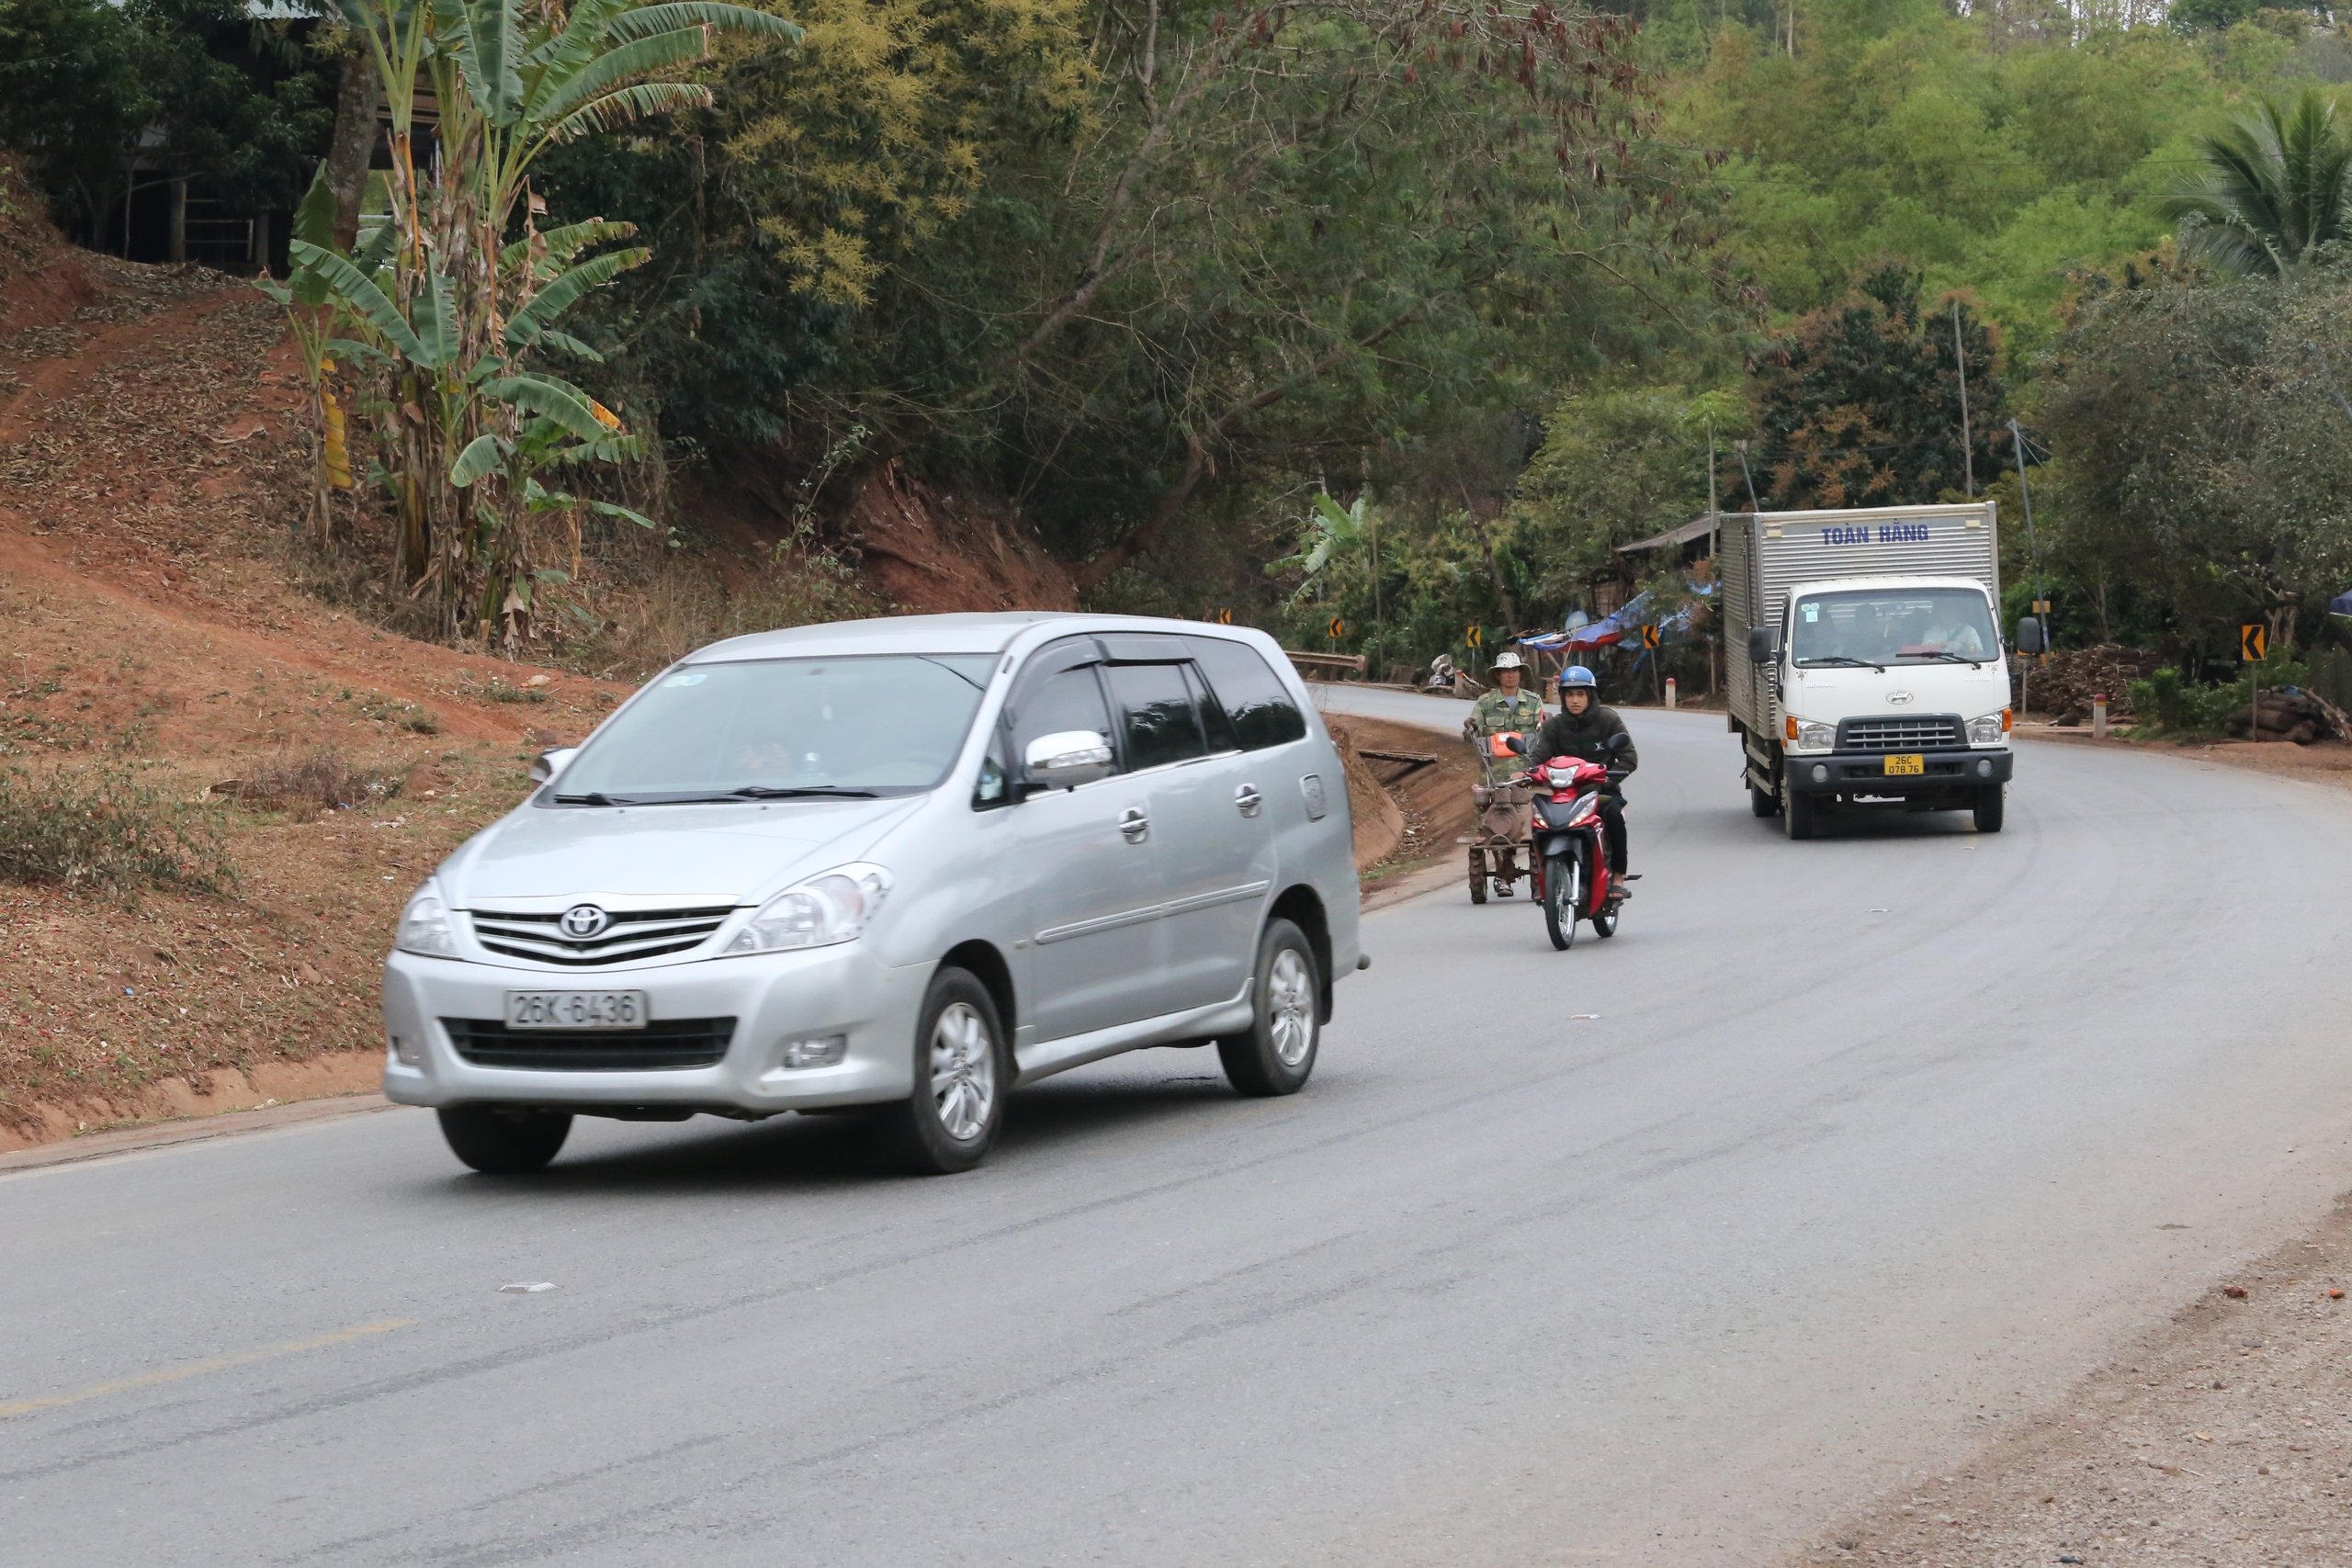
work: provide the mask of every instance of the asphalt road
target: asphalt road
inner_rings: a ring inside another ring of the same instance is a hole
[[[1346,980],[1316,1080],[1294,1100],[1238,1101],[1204,1053],[1161,1051],[1091,1067],[1019,1095],[1008,1137],[980,1173],[927,1182],[876,1174],[851,1122],[582,1124],[557,1167],[530,1180],[464,1174],[420,1111],[362,1117],[0,1178],[0,1558],[25,1563],[1012,1565],[1757,1563],[1872,1488],[1950,1465],[2352,1185],[2352,1063],[2344,1020],[2352,796],[2167,758],[2042,745],[2024,752],[2005,834],[1980,838],[1960,818],[1903,817],[1798,845],[1747,815],[1720,718],[1639,713],[1631,815],[1641,885],[1618,938],[1554,953],[1523,900],[1476,908],[1450,890],[1370,917],[1371,971]]]

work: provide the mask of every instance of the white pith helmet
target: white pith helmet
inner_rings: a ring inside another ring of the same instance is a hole
[[[1493,662],[1491,669],[1496,671],[1524,669],[1523,660],[1516,651],[1507,650],[1498,655]]]

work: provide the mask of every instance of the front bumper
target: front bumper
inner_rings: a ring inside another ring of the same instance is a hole
[[[887,967],[859,941],[813,950],[693,963],[566,973],[394,953],[386,962],[383,994],[385,1031],[419,1059],[407,1064],[388,1045],[383,1092],[399,1103],[435,1107],[469,1103],[526,1104],[590,1112],[684,1108],[757,1114],[901,1100],[913,1091],[913,1032],[931,966]],[[491,1067],[464,1059],[442,1020],[503,1020],[509,989],[642,989],[653,1020],[733,1018],[735,1023],[723,1059],[708,1066],[602,1070]],[[781,1065],[786,1042],[835,1034],[848,1037],[843,1059],[834,1066],[794,1069]]]
[[[1923,771],[1920,774],[1890,774],[1885,772],[1886,757],[1876,752],[1785,753],[1782,763],[1789,786],[1798,793],[1904,797],[1938,795],[2007,783],[2012,774],[2013,752],[2005,748],[1931,750],[1921,753]]]

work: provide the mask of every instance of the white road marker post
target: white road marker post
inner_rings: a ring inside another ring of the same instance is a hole
[[[2107,694],[2095,692],[2092,696],[2092,728],[2094,739],[2102,739],[2107,738],[2109,719]]]

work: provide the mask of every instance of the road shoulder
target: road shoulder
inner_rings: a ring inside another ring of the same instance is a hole
[[[1787,1568],[1856,1562],[1914,1568],[1965,1563],[2199,1564],[2218,1568],[2340,1561],[2352,1501],[2352,1194],[2309,1233],[2248,1265],[2082,1382],[2073,1394],[1964,1461],[1855,1509],[1783,1564]]]

